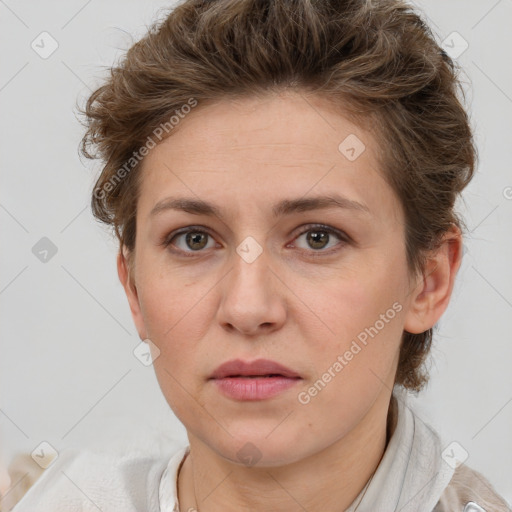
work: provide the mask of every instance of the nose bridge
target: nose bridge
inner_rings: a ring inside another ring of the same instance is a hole
[[[272,273],[269,266],[269,253],[252,237],[247,237],[238,246],[232,260],[233,268],[229,281],[227,293],[233,294],[239,299],[243,298],[245,303],[249,303],[253,300],[255,301],[266,298],[266,296],[271,294],[269,289],[272,285]]]
[[[276,279],[271,268],[268,251],[263,248],[255,239],[246,239],[236,248],[232,258],[232,269],[222,288],[222,296],[219,311],[219,320],[224,326],[229,325],[234,328],[245,333],[255,333],[263,326],[267,328],[271,325],[276,327],[284,322],[285,310],[281,296],[275,286]]]

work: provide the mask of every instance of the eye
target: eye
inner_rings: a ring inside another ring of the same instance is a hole
[[[322,225],[316,225],[310,226],[304,231],[294,240],[298,240],[305,235],[305,241],[308,246],[304,249],[312,249],[316,252],[330,253],[334,251],[324,249],[330,249],[339,245],[343,245],[348,242],[348,236],[336,229]],[[329,244],[333,235],[342,243],[340,243],[329,246]]]
[[[168,247],[173,252],[188,256],[194,256],[194,253],[204,252],[203,250],[215,247],[215,242],[211,234],[203,228],[191,226],[172,233],[162,241],[161,245]],[[342,246],[350,241],[349,237],[341,231],[331,227],[323,225],[313,225],[302,231],[294,240],[299,240],[305,236],[306,247],[298,247],[309,252],[327,254],[337,251],[336,246]],[[338,239],[338,243],[331,244],[333,236]],[[207,242],[211,242],[209,246]]]
[[[172,245],[178,248],[178,252],[187,253],[191,254],[195,252],[201,252],[203,249],[212,247],[212,245],[208,246],[208,237],[213,242],[213,246],[215,246],[213,239],[207,231],[193,227],[189,227],[178,232],[173,233],[163,241],[163,245],[167,247]],[[174,239],[179,242],[174,243]]]

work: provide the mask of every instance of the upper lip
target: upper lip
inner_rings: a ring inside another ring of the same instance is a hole
[[[300,375],[288,368],[274,361],[265,359],[260,359],[250,362],[246,362],[239,359],[228,361],[220,365],[213,373],[210,377],[210,379],[218,379],[227,377],[242,376],[253,376],[274,374],[292,378],[300,378]]]

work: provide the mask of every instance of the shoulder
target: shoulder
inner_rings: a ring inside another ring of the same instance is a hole
[[[163,457],[147,456],[139,452],[107,453],[91,450],[65,449],[29,490],[19,503],[14,507],[13,512],[51,512],[65,511],[70,512],[86,512],[100,509],[104,512],[114,511],[133,512],[146,509],[154,509],[159,510],[158,497],[160,479],[169,461],[172,452]]]
[[[512,512],[512,509],[507,503],[495,490],[488,480],[481,474],[475,470],[463,464],[462,463],[455,471],[451,480],[445,489],[436,507],[433,512],[449,512],[456,510],[471,512],[489,511],[498,512]]]

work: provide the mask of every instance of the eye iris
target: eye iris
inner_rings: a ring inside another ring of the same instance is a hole
[[[203,249],[206,244],[208,234],[204,233],[196,232],[191,233],[187,233],[186,238],[186,240],[187,246],[193,250],[198,250]],[[195,243],[199,243],[200,247],[194,247],[193,244],[197,244]]]
[[[323,248],[322,242],[327,242],[329,235],[324,231],[312,231],[308,232],[307,237],[308,242],[314,249]],[[321,244],[318,247],[317,244]]]

